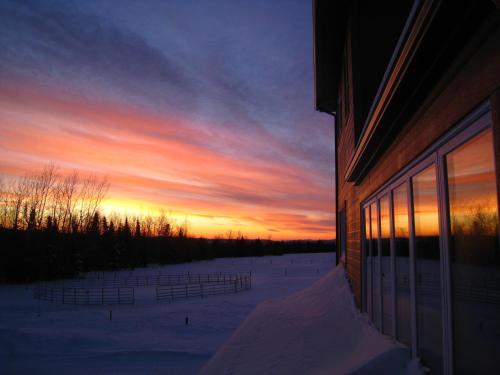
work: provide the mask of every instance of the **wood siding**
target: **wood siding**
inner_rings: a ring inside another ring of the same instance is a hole
[[[347,250],[346,263],[348,276],[354,293],[356,305],[361,306],[361,238],[360,203],[387,182],[394,175],[414,159],[448,130],[481,103],[488,100],[491,102],[495,140],[495,148],[497,167],[497,180],[500,166],[500,90],[500,30],[497,29],[473,52],[467,51],[450,70],[449,74],[438,82],[413,118],[403,126],[399,134],[373,167],[357,186],[344,180],[347,166],[355,151],[355,125],[353,121],[354,116],[346,116],[348,121],[341,125],[336,144],[338,155],[338,202],[345,202],[347,225]],[[354,112],[354,102],[348,107]]]

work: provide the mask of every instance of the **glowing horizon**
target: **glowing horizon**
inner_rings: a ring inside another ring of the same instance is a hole
[[[61,2],[49,3],[40,2],[30,6],[8,3],[0,5],[3,20],[0,59],[0,177],[4,180],[41,169],[46,163],[54,163],[61,175],[75,171],[107,177],[111,187],[101,209],[105,212],[115,211],[133,215],[168,211],[176,221],[188,218],[192,235],[210,237],[224,234],[231,230],[252,238],[295,239],[334,239],[333,123],[329,117],[314,112],[312,101],[312,73],[309,4],[290,4],[290,14],[268,19],[263,15],[278,13],[280,6],[260,3],[252,10],[222,2],[207,12],[230,18],[240,33],[228,36],[225,28],[182,2],[167,4],[152,3],[146,8],[129,1],[110,15],[111,4]],[[274,39],[264,38],[269,29],[276,33]],[[212,30],[208,41],[201,29]],[[154,23],[168,14],[169,22]]]

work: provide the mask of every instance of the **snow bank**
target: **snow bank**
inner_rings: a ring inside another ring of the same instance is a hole
[[[416,373],[415,366],[408,366],[409,356],[408,350],[400,346],[388,337],[380,334],[355,308],[352,295],[342,266],[338,266],[325,276],[309,287],[285,298],[266,301],[258,305],[232,336],[203,368],[201,374],[205,375],[214,374],[302,374],[385,373]]]

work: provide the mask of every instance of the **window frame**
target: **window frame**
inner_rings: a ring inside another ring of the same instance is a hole
[[[389,195],[390,225],[390,239],[392,298],[392,330],[391,337],[397,341],[396,287],[395,260],[394,217],[393,191],[405,183],[407,192],[409,243],[409,266],[411,330],[411,340],[410,351],[413,358],[418,357],[416,295],[415,265],[416,259],[413,189],[412,178],[419,173],[430,166],[435,164],[438,201],[441,289],[442,349],[444,373],[453,373],[453,306],[451,286],[451,270],[449,246],[450,232],[449,204],[446,163],[446,155],[461,146],[486,129],[493,128],[490,106],[489,102],[484,102],[441,137],[405,167],[398,172],[380,188],[361,202],[360,207],[361,216],[362,272],[362,304],[365,314],[368,294],[366,279],[366,252],[372,249],[366,249],[365,236],[365,207],[371,212],[371,204],[377,202],[377,218],[379,226],[378,239],[380,246],[380,199]],[[497,174],[499,166],[495,163],[495,170]],[[370,248],[372,241],[368,241]],[[373,314],[369,319],[373,321]],[[497,192],[500,187],[497,183]]]

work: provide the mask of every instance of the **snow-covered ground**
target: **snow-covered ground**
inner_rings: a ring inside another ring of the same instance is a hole
[[[172,303],[156,304],[154,288],[136,288],[136,305],[106,306],[80,306],[52,304],[32,298],[32,285],[0,286],[0,373],[73,374],[156,374],[195,374],[232,334],[254,308],[262,301],[288,296],[310,285],[331,270],[334,265],[334,254],[291,254],[282,256],[243,258],[229,258],[133,270],[134,275],[176,274],[180,273],[245,272],[252,271],[253,281],[251,290],[238,293],[211,297],[203,299],[180,300]],[[130,276],[129,270],[116,273],[118,278]],[[325,290],[325,297],[329,302],[332,298],[329,291]],[[189,316],[190,325],[185,325],[185,316]],[[322,333],[328,331],[331,326],[325,326]],[[113,319],[109,320],[110,309]],[[284,323],[278,320],[278,326]]]
[[[202,375],[236,374],[240,375],[249,374],[288,374],[416,374],[421,372],[417,361],[410,361],[408,349],[396,343],[387,336],[381,335],[359,312],[354,306],[352,293],[346,279],[344,269],[341,264],[312,285],[290,296],[263,302],[252,312],[234,334],[202,369]]]

